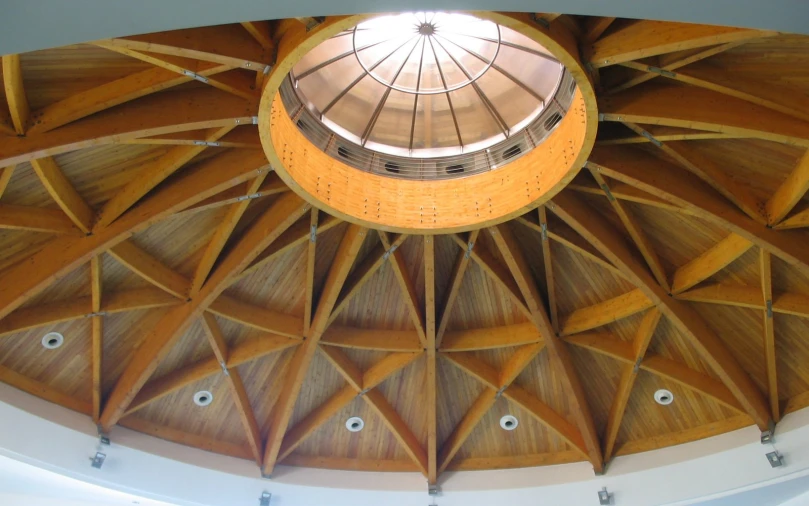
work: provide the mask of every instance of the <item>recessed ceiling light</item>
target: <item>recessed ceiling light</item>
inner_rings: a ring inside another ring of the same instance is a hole
[[[210,405],[213,400],[213,396],[211,392],[207,391],[200,391],[195,393],[193,399],[195,404],[202,407]]]
[[[668,405],[672,403],[674,398],[673,394],[668,390],[664,389],[660,389],[655,392],[654,397],[656,402],[661,405]]]
[[[517,428],[519,423],[517,418],[511,415],[504,415],[500,420],[500,425],[504,430],[511,431]]]
[[[346,428],[351,432],[357,432],[361,431],[364,427],[364,421],[359,417],[350,417],[346,422]]]
[[[43,336],[41,342],[43,347],[47,349],[54,349],[58,348],[63,344],[64,340],[64,336],[57,332],[49,332]]]

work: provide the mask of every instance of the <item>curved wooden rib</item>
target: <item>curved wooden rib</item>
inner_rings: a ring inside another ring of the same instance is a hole
[[[693,309],[669,296],[664,289],[657,284],[645,268],[635,260],[623,240],[608,223],[595,213],[588,211],[587,207],[569,192],[562,192],[554,198],[550,209],[583,235],[606,256],[635,279],[635,283],[657,306],[669,320],[675,326],[685,335],[698,351],[703,360],[711,366],[761,429],[766,430],[771,419],[767,406],[762,394],[747,374],[736,361],[719,338]]]
[[[240,272],[250,264],[260,252],[305,212],[309,209],[307,204],[294,194],[285,194],[275,203],[253,224],[219,265],[201,291],[187,303],[165,314],[148,334],[118,381],[110,396],[101,418],[101,425],[108,429],[118,421],[130,403],[160,362],[170,350],[175,341],[187,330],[194,318],[198,317],[233,281]]]

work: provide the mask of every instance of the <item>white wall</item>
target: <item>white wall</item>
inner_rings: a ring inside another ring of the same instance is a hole
[[[88,418],[0,384],[0,440],[0,454],[86,482],[105,486],[128,494],[181,505],[255,505],[263,489],[273,493],[273,506],[361,506],[429,504],[424,477],[414,473],[364,473],[280,467],[272,480],[260,479],[254,463],[213,454],[163,441],[118,427],[111,434],[113,445],[105,450],[108,457],[101,471],[90,467],[88,458],[96,451],[95,428]],[[615,495],[616,506],[646,506],[654,504],[688,504],[809,475],[809,409],[786,416],[778,427],[777,444],[788,465],[772,470],[763,454],[770,450],[759,443],[759,432],[752,427],[698,442],[615,459],[605,476],[594,477],[590,465],[583,463],[514,470],[447,473],[442,477],[442,495],[436,499],[439,506],[593,504],[597,490],[606,485]]]

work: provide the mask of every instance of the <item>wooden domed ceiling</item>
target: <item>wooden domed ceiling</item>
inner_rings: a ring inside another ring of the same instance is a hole
[[[599,473],[612,458],[695,440],[753,424],[761,429],[809,403],[809,238],[803,227],[809,226],[809,38],[764,31],[626,19],[526,14],[520,19],[546,31],[575,37],[598,98],[599,131],[587,163],[561,193],[514,220],[463,233],[425,235],[388,233],[345,222],[313,207],[286,186],[268,164],[255,124],[266,69],[285,48],[287,36],[318,30],[322,20],[312,18],[218,26],[122,38],[3,57],[4,106],[0,111],[0,380],[92,418],[106,430],[118,425],[209,451],[254,460],[266,476],[280,465],[420,472],[432,483],[446,469],[493,469],[589,460]],[[63,335],[63,345],[48,350],[41,341],[49,331]],[[498,421],[508,413],[519,419],[517,429],[505,432]],[[365,420],[361,432],[346,431],[346,420],[355,415]],[[208,391],[214,400],[203,408],[192,400],[197,391]],[[657,389],[673,392],[673,404],[655,404]]]

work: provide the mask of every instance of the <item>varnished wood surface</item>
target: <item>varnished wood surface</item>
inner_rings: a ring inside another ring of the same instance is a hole
[[[264,70],[276,46],[291,51],[306,33],[296,20],[205,28],[104,42],[111,48],[87,44],[3,57],[0,120],[0,381],[67,408],[171,441],[254,461],[267,472],[278,466],[422,473],[433,482],[443,470],[503,469],[589,460],[596,469],[611,458],[692,441],[781,417],[809,404],[809,206],[806,149],[809,144],[809,38],[786,34],[635,20],[558,16],[550,25],[578,42],[585,57],[599,57],[594,83],[603,117],[590,161],[556,200],[497,227],[450,235],[380,234],[304,206],[268,167],[254,124]],[[48,351],[39,342],[48,331],[65,335],[64,346]],[[661,387],[674,393],[674,404],[658,406],[652,396]],[[205,84],[177,73],[175,67],[195,70],[217,82]],[[192,395],[208,389],[215,399],[208,408],[194,405]],[[498,419],[508,413],[520,419],[516,431],[502,431]],[[363,417],[366,428],[355,434],[344,429],[349,416]],[[288,222],[273,214],[288,207],[303,210]],[[176,336],[159,334],[165,321],[177,326]],[[134,57],[151,40],[156,52]],[[649,66],[668,69],[675,77],[649,72]],[[220,146],[201,147],[193,141],[217,140]]]

